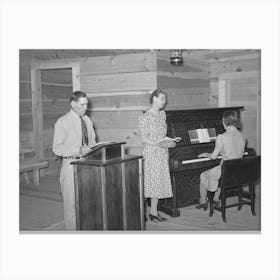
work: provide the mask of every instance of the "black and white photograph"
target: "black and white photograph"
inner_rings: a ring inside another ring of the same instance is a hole
[[[149,231],[261,231],[261,219],[261,51],[257,49],[122,49],[63,50],[58,49],[46,50],[19,50],[20,66],[20,116],[20,231],[62,231],[95,230],[121,231],[126,230]]]
[[[280,107],[280,2],[276,0],[221,1],[217,0],[125,0],[59,1],[1,0],[0,5],[0,126],[1,130],[0,187],[0,280],[59,280],[132,280],[216,280],[233,279],[280,280],[280,194],[279,183],[280,153],[279,149]]]

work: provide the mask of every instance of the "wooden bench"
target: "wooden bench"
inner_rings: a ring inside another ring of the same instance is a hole
[[[29,160],[24,160],[20,161],[20,173],[24,173],[25,179],[27,184],[29,184],[28,172],[33,171],[34,184],[37,185],[41,184],[40,183],[40,169],[46,168],[50,165],[49,164],[47,160],[40,160],[33,159]]]

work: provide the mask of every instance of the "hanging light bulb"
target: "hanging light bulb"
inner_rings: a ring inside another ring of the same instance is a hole
[[[182,50],[172,50],[172,53],[170,57],[170,62],[172,65],[181,66],[183,63]]]

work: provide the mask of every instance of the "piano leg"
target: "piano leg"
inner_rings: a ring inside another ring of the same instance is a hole
[[[176,217],[180,216],[180,212],[178,208],[171,207],[168,205],[164,203],[164,205],[163,203],[160,207],[160,211],[161,211],[171,216],[172,217]]]
[[[164,201],[160,203],[159,204],[159,210],[171,216],[172,217],[176,217],[180,216],[180,212],[177,206],[177,193],[176,188],[175,175],[171,175],[172,187],[173,197],[168,199],[164,199]],[[171,203],[168,203],[168,201],[171,201]]]

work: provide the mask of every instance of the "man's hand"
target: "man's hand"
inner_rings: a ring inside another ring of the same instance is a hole
[[[84,145],[85,146],[81,146],[79,152],[80,155],[83,155],[87,153],[91,150],[88,146]]]

